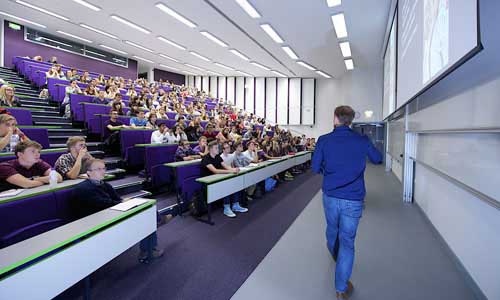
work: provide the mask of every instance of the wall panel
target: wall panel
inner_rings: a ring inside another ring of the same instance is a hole
[[[255,113],[255,104],[254,106],[255,98],[255,89],[254,91],[255,85],[254,78],[252,77],[247,77],[245,80],[245,109],[246,111],[251,113]]]
[[[272,123],[276,123],[276,99],[277,83],[276,78],[266,78],[266,119]]]
[[[244,81],[245,81],[244,77],[237,77],[236,80],[236,103],[235,103],[237,107],[243,109],[244,107],[245,87]]]
[[[289,93],[288,120],[288,124],[293,125],[300,125],[301,105],[301,78],[291,78],[289,86]]]
[[[260,117],[265,117],[264,112],[265,114],[265,78],[256,78],[255,83],[255,114]]]
[[[278,78],[277,93],[278,93],[277,100],[277,123],[280,124],[287,124],[288,122],[288,83],[289,79],[287,78]]]
[[[302,114],[302,119],[301,124],[306,125],[314,125],[315,95],[315,79],[302,79],[302,92],[301,90],[302,97],[302,108],[301,106]]]
[[[226,85],[227,93],[227,97],[228,103],[235,105],[235,77],[227,77],[227,87]]]

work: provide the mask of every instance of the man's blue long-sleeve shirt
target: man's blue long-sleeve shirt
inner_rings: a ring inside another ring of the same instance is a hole
[[[313,172],[323,174],[323,193],[329,196],[343,199],[363,201],[366,194],[364,179],[364,173],[366,166],[366,156],[372,162],[376,164],[382,163],[382,155],[373,145],[367,136],[361,135],[355,132],[347,126],[337,126],[331,133],[320,136],[316,145],[312,160],[312,168]]]

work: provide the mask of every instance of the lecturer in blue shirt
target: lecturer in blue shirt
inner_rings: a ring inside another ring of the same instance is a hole
[[[354,260],[354,244],[357,228],[362,214],[365,192],[364,174],[367,156],[374,164],[381,164],[382,156],[367,137],[354,132],[350,127],[354,118],[355,112],[350,106],[340,106],[335,109],[334,116],[334,130],[320,137],[316,145],[312,160],[312,170],[323,175],[323,202],[327,226],[326,230],[327,248],[334,257],[335,244],[338,236],[339,247],[335,275],[335,286],[338,299],[347,299],[353,289],[350,279]]]

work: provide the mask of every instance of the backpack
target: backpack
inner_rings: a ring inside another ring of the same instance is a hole
[[[277,182],[276,180],[270,177],[265,179],[265,191],[268,192],[272,191],[275,187]]]
[[[200,217],[208,212],[208,205],[205,199],[202,191],[196,191],[193,195],[189,204],[189,210],[191,215],[195,217]]]

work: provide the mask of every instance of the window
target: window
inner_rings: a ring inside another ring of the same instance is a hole
[[[98,60],[117,65],[124,67],[128,67],[128,58],[117,55],[95,48],[91,47],[75,42],[53,35],[35,30],[31,28],[25,27],[25,40],[31,42],[49,47],[55,48],[64,51],[84,56],[89,58]]]

